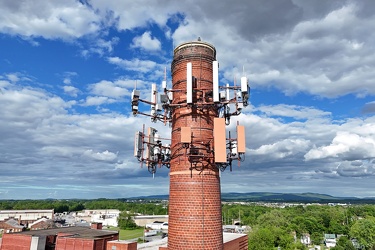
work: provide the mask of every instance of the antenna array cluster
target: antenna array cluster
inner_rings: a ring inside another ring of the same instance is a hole
[[[186,89],[167,89],[166,72],[161,85],[162,90],[159,95],[156,84],[151,84],[151,101],[140,99],[140,91],[136,89],[133,90],[131,97],[132,115],[142,115],[149,116],[152,122],[160,121],[171,126],[172,118],[175,109],[185,107],[191,110],[205,110],[209,109],[214,110],[218,114],[218,118],[215,118],[214,135],[214,149],[208,145],[207,153],[212,151],[215,164],[220,170],[224,171],[228,165],[232,169],[232,160],[244,161],[245,148],[245,134],[243,126],[237,126],[237,138],[232,139],[229,132],[229,138],[226,138],[225,125],[229,125],[231,116],[236,116],[241,114],[243,108],[248,106],[250,91],[246,75],[241,77],[239,87],[234,81],[234,87],[227,84],[224,86],[219,86],[219,65],[218,61],[213,61],[212,64],[212,88],[209,90],[197,88],[197,78],[193,76],[192,63],[187,61],[186,68]],[[146,163],[150,173],[154,174],[156,171],[156,165],[170,167],[171,153],[171,149],[170,144],[163,144],[154,128],[149,128],[147,136],[144,132],[137,132],[135,139],[135,157],[142,163]],[[145,113],[139,110],[139,101],[151,105],[150,113]],[[183,102],[173,100],[173,94],[177,92],[182,92],[186,98]],[[189,147],[185,141],[185,147]]]
[[[135,135],[134,156],[142,163],[146,163],[148,170],[151,174],[156,174],[156,167],[159,166],[159,167],[164,166],[168,168],[170,167],[170,162],[171,152],[170,145],[162,142],[169,140],[160,137],[157,130],[151,127],[148,128],[147,135],[145,132],[144,126],[142,132],[138,131]]]

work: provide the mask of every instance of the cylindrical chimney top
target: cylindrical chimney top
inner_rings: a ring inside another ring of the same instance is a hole
[[[181,50],[190,48],[193,49],[193,47],[199,46],[200,47],[206,47],[206,49],[210,50],[213,57],[216,57],[216,51],[215,47],[211,44],[206,42],[201,41],[197,40],[199,41],[195,41],[185,42],[177,46],[174,50],[174,52],[175,56],[179,54],[177,53],[180,49],[181,52]]]

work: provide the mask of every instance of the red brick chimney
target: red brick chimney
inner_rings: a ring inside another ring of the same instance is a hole
[[[100,230],[102,229],[102,223],[98,222],[95,222],[91,223],[91,229],[95,229]]]
[[[168,249],[172,250],[181,249],[192,249],[223,250],[223,245],[220,182],[219,171],[214,162],[214,156],[212,151],[214,144],[213,137],[214,118],[218,116],[218,109],[212,104],[213,78],[213,63],[216,59],[216,48],[208,43],[198,41],[180,44],[174,51],[174,58],[171,66],[173,99],[172,120],[172,141],[171,145],[172,157],[170,167],[169,225],[168,234]],[[187,101],[187,63],[191,63],[193,80],[192,85],[192,104],[186,105]]]

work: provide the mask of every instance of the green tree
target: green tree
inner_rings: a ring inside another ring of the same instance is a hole
[[[296,242],[292,247],[290,250],[308,250],[308,247],[304,245],[304,244],[300,242]]]
[[[335,247],[331,249],[338,250],[355,250],[355,248],[350,240],[345,236],[341,236],[338,241]]]
[[[364,249],[375,249],[375,217],[370,216],[363,219],[357,220],[352,227],[351,226],[350,233],[351,237],[356,238],[360,245],[364,247],[366,248]]]
[[[262,225],[262,227],[269,227],[276,226],[274,227],[284,228],[284,229],[288,227],[290,223],[288,218],[286,217],[285,212],[279,209],[275,209],[260,216],[259,216],[257,221],[259,225]]]
[[[276,247],[281,247],[281,249],[290,250],[294,250],[295,248],[294,239],[291,233],[289,233],[289,231],[285,229],[284,230],[280,228],[273,228],[272,230],[275,236],[274,245]]]
[[[330,220],[329,227],[327,231],[331,233],[339,234],[343,234],[347,235],[349,232],[349,228],[348,221],[349,223],[347,208],[339,206],[335,206],[337,207],[331,207],[329,213],[330,211]]]
[[[275,248],[274,244],[275,236],[272,231],[268,228],[257,228],[259,229],[254,229],[249,235],[249,241],[248,248],[250,249],[265,250],[269,250]]]
[[[302,244],[298,244],[294,243],[294,239],[291,233],[287,229],[283,229],[275,226],[269,226],[267,227],[258,227],[253,230],[249,235],[249,249],[265,250],[274,249],[278,247],[285,250],[306,249]]]
[[[69,206],[69,211],[81,211],[85,209],[85,206],[80,202],[76,202],[70,205],[72,206]]]
[[[131,214],[129,214],[126,212],[121,212],[118,218],[118,225],[120,229],[136,229],[137,227],[137,226],[133,219]]]
[[[312,243],[316,245],[320,245],[323,242],[324,238],[323,233],[319,232],[313,232],[310,237],[311,237],[311,239]]]

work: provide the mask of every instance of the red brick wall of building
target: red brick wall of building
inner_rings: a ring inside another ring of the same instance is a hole
[[[135,242],[129,242],[113,241],[109,241],[108,243],[107,241],[107,246],[106,250],[112,250],[112,246],[116,246],[116,250],[137,250],[137,243]]]
[[[55,250],[98,250],[94,247],[95,245],[95,241],[92,239],[73,238],[65,237],[58,237],[56,243]]]
[[[59,233],[56,242],[56,249],[54,250],[106,250],[107,242],[110,241],[114,240],[118,240],[118,234],[116,235],[114,231],[114,235],[113,235],[106,237],[93,239],[89,239],[76,237],[71,237],[70,238],[68,234]]]
[[[39,223],[33,224],[31,227],[30,225],[30,230],[37,230],[53,228],[55,227],[54,224],[53,220],[48,220],[50,221],[40,221]]]
[[[3,234],[2,242],[0,250],[29,250],[30,248],[32,237],[29,235],[9,234]]]
[[[105,239],[101,239],[99,240],[95,240],[94,245],[94,250],[106,250],[106,241]]]
[[[15,228],[10,225],[5,222],[7,221],[0,221],[0,229],[4,229],[4,232],[8,232],[10,229],[10,232],[19,232],[23,231],[23,228]]]
[[[223,250],[248,250],[248,237],[247,235],[243,235],[243,236],[234,240],[224,243],[224,247]]]
[[[53,245],[54,241],[56,243],[55,250],[106,250],[106,246],[108,241],[118,240],[118,233],[114,231],[112,235],[107,235],[101,238],[85,238],[73,237],[72,233],[60,233],[56,236],[52,235],[47,236],[46,241],[46,246]],[[0,248],[0,250],[29,250],[32,240],[32,236],[27,234],[4,234]]]
[[[91,229],[95,229],[100,230],[102,229],[102,223],[92,223],[91,225]]]

